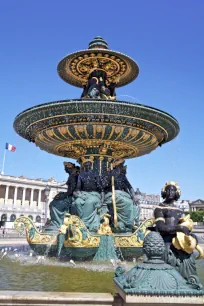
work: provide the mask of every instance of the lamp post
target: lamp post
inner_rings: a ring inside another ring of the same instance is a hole
[[[47,185],[46,186],[44,190],[45,198],[45,225],[47,222],[48,208],[49,201],[50,187],[51,186]]]

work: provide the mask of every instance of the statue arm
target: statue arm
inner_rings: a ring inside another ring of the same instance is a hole
[[[100,194],[101,192],[101,207],[103,205],[105,196],[103,185],[101,180],[99,176],[95,178],[97,179],[96,180],[97,188],[99,192]]]
[[[101,193],[101,205],[103,205],[105,196],[105,194],[103,190]]]
[[[99,176],[96,176],[95,179],[98,191],[101,192],[103,192],[103,188],[101,180]]]
[[[76,191],[80,191],[82,188],[82,182],[80,174],[78,177],[77,184]]]
[[[159,208],[156,208],[154,212],[156,227],[159,232],[168,233],[173,234],[177,232],[183,232],[183,233],[188,235],[189,234],[189,230],[187,227],[175,224],[175,225],[170,224],[166,224],[166,220],[163,211],[163,209],[158,207]]]
[[[128,190],[131,197],[135,205],[138,205],[139,204],[139,200],[137,198],[135,194],[135,192],[132,186],[126,177],[125,178],[125,186]]]
[[[67,195],[70,196],[71,196],[76,188],[76,183],[75,176],[73,175],[71,175],[68,180],[68,186]]]

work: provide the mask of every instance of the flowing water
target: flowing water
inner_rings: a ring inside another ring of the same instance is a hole
[[[114,293],[114,288],[113,279],[115,267],[111,263],[101,264],[100,265],[92,263],[64,262],[56,261],[58,260],[39,256],[33,256],[29,249],[23,252],[16,249],[6,251],[7,254],[3,256],[4,251],[0,252],[0,290],[7,290],[40,291],[77,292],[107,292]],[[201,282],[204,284],[204,259],[197,262],[198,267],[198,271]],[[135,264],[131,263],[126,264],[122,262],[128,270]]]

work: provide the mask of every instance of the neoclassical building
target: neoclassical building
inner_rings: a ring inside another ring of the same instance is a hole
[[[190,201],[188,200],[178,200],[177,202],[177,206],[182,210],[185,212],[189,212],[190,208]]]
[[[59,191],[66,191],[66,187],[65,182],[59,183],[53,178],[51,178],[46,181],[42,179],[30,179],[23,176],[18,177],[0,174],[0,221],[6,222],[6,226],[13,226],[9,221],[13,222],[16,218],[22,215],[30,217],[31,219],[39,225],[45,224],[46,217],[49,218],[49,203]]]
[[[141,211],[140,212],[140,221],[142,222],[146,220],[147,219],[153,218],[153,214],[155,207],[155,205],[145,204],[140,204]]]
[[[160,195],[156,194],[150,194],[144,193],[139,190],[139,187],[138,189],[137,187],[135,192],[137,196],[140,200],[141,205],[142,204],[153,205],[158,205],[160,203],[161,199]]]
[[[189,204],[190,208],[190,211],[203,211],[204,209],[204,200],[200,199],[199,199],[195,201],[194,201]]]
[[[14,222],[16,218],[22,215],[30,217],[31,219],[39,225],[44,225],[46,218],[50,218],[49,211],[49,204],[57,193],[61,191],[66,191],[66,186],[65,182],[58,183],[54,178],[51,178],[46,181],[42,179],[30,179],[23,176],[18,177],[0,174],[0,221],[6,222],[7,220],[6,226],[12,227]],[[140,192],[137,187],[136,193],[140,201],[141,212],[140,217],[141,222],[147,219],[152,218],[155,207],[157,205],[160,203],[160,195],[149,195]],[[184,207],[184,206],[181,200],[181,206]],[[185,212],[187,209],[185,206]]]

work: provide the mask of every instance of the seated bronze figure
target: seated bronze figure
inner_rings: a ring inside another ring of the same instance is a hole
[[[181,192],[179,187],[177,183],[171,181],[166,183],[161,192],[161,196],[165,200],[155,209],[154,214],[156,227],[156,231],[160,233],[165,243],[166,251],[164,260],[169,264],[176,268],[184,278],[188,279],[192,275],[197,275],[195,262],[196,256],[194,252],[193,252],[196,247],[202,257],[202,249],[198,245],[196,236],[192,232],[192,222],[189,217],[186,217],[183,211],[177,206],[176,201],[180,198]]]

